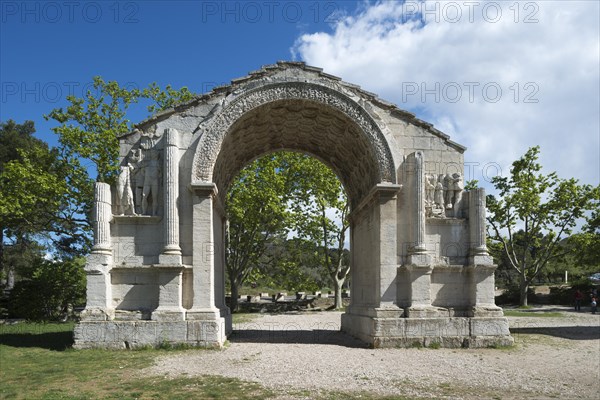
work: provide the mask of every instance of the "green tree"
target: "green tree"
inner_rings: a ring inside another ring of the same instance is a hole
[[[70,171],[74,168],[64,162],[56,149],[49,149],[46,143],[34,137],[35,127],[30,120],[21,125],[9,121],[0,125],[0,141],[1,145],[0,176],[0,270],[5,277],[11,272],[19,272],[19,266],[23,264],[16,255],[20,252],[23,260],[27,260],[29,251],[37,252],[37,242],[51,244],[67,253],[84,248],[87,242],[87,220],[76,214],[78,197],[69,188]]]
[[[570,237],[568,241],[570,246],[574,249],[573,254],[576,255],[575,260],[580,266],[584,266],[586,273],[600,272],[600,211],[596,210],[591,216],[581,232]]]
[[[118,169],[119,151],[118,137],[129,132],[131,128],[130,121],[125,117],[129,106],[137,101],[141,93],[138,89],[129,89],[120,87],[116,81],[105,82],[101,77],[97,76],[93,78],[93,90],[88,90],[84,98],[79,98],[73,95],[66,97],[70,104],[66,109],[58,108],[51,111],[45,118],[57,121],[60,125],[52,129],[59,136],[60,146],[64,157],[72,161],[77,159],[81,162],[90,161],[96,168],[98,181],[111,183],[115,178]]]
[[[152,103],[147,108],[150,113],[156,113],[171,108],[175,107],[180,104],[187,102],[193,99],[196,96],[186,88],[188,87],[183,87],[179,90],[173,89],[171,85],[166,85],[165,90],[161,89],[155,82],[148,85],[150,86],[142,91],[142,97],[152,100]]]
[[[250,277],[273,285],[285,285],[288,289],[313,288],[322,281],[321,277],[323,269],[336,291],[336,308],[341,308],[341,288],[350,270],[348,253],[344,248],[345,236],[348,229],[348,202],[340,182],[330,169],[319,161],[305,154],[286,152],[279,152],[260,158],[241,171],[228,192],[226,206],[229,222],[226,265],[232,296],[231,306],[234,311],[237,307],[238,288]],[[299,237],[293,239],[287,239],[291,232]]]
[[[269,247],[277,236],[285,232],[289,219],[289,213],[287,209],[287,203],[290,197],[290,177],[285,175],[286,167],[286,153],[277,153],[257,159],[240,172],[229,189],[226,200],[226,208],[229,225],[227,235],[226,268],[231,290],[231,301],[230,306],[233,311],[237,311],[237,304],[239,287],[243,284],[252,273],[257,273],[258,266],[271,263],[275,258],[271,257],[265,258]]]
[[[512,268],[517,271],[519,278],[520,304],[527,305],[527,291],[531,283],[544,269],[549,262],[563,257],[566,251],[559,241],[571,234],[578,222],[592,211],[598,212],[600,197],[600,186],[579,185],[577,179],[560,179],[555,172],[545,175],[541,172],[542,166],[538,163],[539,147],[534,147],[529,149],[523,157],[513,162],[509,177],[496,176],[491,180],[498,192],[498,196],[487,195],[488,219],[491,228],[490,239],[501,244],[504,253]]]
[[[149,111],[153,112],[190,99],[191,95],[187,89],[175,90],[168,86],[165,93],[154,83],[145,91],[123,89],[115,81],[107,82],[95,76],[93,88],[82,98],[68,96],[69,107],[53,109],[45,118],[57,121],[60,125],[53,129],[59,136],[59,148],[49,149],[46,143],[32,136],[35,131],[33,122],[27,121],[21,125],[9,121],[0,125],[0,273],[7,275],[7,268],[14,270],[27,265],[38,259],[39,244],[53,243],[46,251],[52,251],[61,261],[43,265],[48,268],[62,266],[73,261],[75,256],[84,254],[88,251],[91,240],[91,224],[88,220],[93,202],[93,180],[108,182],[113,180],[119,165],[119,136],[130,131],[133,126],[127,118],[128,107],[142,97],[150,102]],[[32,290],[27,293],[34,297],[50,295],[46,292]],[[33,280],[24,273],[23,277],[28,283],[22,283],[20,291],[25,286],[31,287]],[[50,275],[39,274],[38,280]],[[11,261],[5,269],[5,260]],[[91,162],[95,168],[87,169]],[[19,250],[23,256],[19,258]]]
[[[26,276],[16,284],[10,294],[9,313],[14,316],[38,321],[63,320],[68,317],[73,306],[85,304],[85,292],[86,288],[84,266],[85,258],[80,257],[62,261],[52,261],[39,258],[32,264]]]
[[[294,212],[295,227],[300,237],[315,244],[319,250],[320,262],[327,272],[335,292],[334,308],[339,309],[343,307],[341,294],[343,285],[350,271],[350,263],[348,254],[344,247],[349,224],[348,218],[349,206],[348,199],[342,185],[337,177],[329,167],[314,158],[304,155],[297,155],[292,166],[292,174],[295,178],[296,185],[297,201],[293,203],[292,208]]]
[[[255,279],[263,286],[274,288],[283,288],[293,291],[305,290],[314,291],[330,285],[329,276],[323,268],[321,260],[321,252],[314,242],[297,237],[288,238],[284,235],[276,238],[267,250],[267,258],[269,262],[259,266],[260,274]]]

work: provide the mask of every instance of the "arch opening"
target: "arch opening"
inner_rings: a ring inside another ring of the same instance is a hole
[[[238,290],[256,280],[257,285],[277,293],[318,292],[325,288],[334,291],[337,308],[341,307],[341,291],[350,271],[348,200],[346,190],[331,169],[315,158],[296,152],[279,153],[264,156],[247,165],[235,179],[227,193],[223,217],[228,220],[226,236],[226,258],[227,280],[232,297],[229,305],[236,309]]]
[[[352,207],[357,205],[377,183],[396,183],[395,166],[387,140],[379,127],[368,112],[343,92],[328,87],[306,82],[287,82],[262,86],[247,91],[237,97],[231,96],[222,103],[201,129],[193,164],[192,182],[214,182],[221,193],[225,192],[232,179],[245,164],[262,155],[279,150],[285,150],[305,152],[321,160],[333,169],[347,189]]]
[[[356,124],[340,112],[317,103],[303,100],[279,101],[261,106],[245,114],[234,124],[223,141],[221,150],[215,164],[213,179],[223,197],[232,181],[240,170],[255,159],[275,151],[293,151],[305,153],[318,159],[332,169],[347,190],[351,203],[355,206],[379,180],[379,168],[372,148]]]

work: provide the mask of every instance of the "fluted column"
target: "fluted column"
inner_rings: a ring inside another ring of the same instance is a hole
[[[469,219],[470,241],[470,256],[471,264],[484,265],[489,265],[493,264],[493,260],[488,253],[486,243],[486,204],[485,191],[482,187],[469,191]]]
[[[412,216],[411,220],[412,228],[412,239],[413,245],[409,252],[407,265],[405,266],[410,282],[410,306],[405,310],[406,316],[420,318],[437,316],[437,309],[431,305],[431,276],[432,272],[431,259],[431,255],[427,253],[425,242],[425,211],[424,156],[423,152],[418,151],[413,154],[413,166]]]
[[[411,223],[412,227],[412,246],[409,252],[409,264],[416,265],[430,265],[430,257],[427,253],[425,242],[425,208],[424,165],[424,157],[423,152],[418,151],[413,154],[412,170],[413,174],[412,179],[413,185],[412,196],[413,198]]]
[[[93,222],[94,244],[92,248],[92,253],[97,254],[112,255],[112,251],[110,229],[110,222],[112,217],[111,194],[110,184],[100,182],[96,182],[95,187],[93,213]]]
[[[110,226],[112,215],[110,185],[106,183],[96,182],[95,187],[93,211],[93,223],[94,243],[91,252],[86,261],[85,270],[87,278],[86,289],[87,295],[86,308],[81,313],[80,317],[82,321],[105,321],[113,318],[111,280],[110,272],[112,265],[112,252]]]
[[[418,254],[426,251],[425,244],[425,208],[424,185],[424,160],[423,153],[418,150],[415,154],[415,194],[414,198],[415,204],[414,239],[414,247],[413,251]]]
[[[494,275],[494,271],[496,267],[493,262],[493,258],[488,254],[486,243],[486,202],[485,191],[482,187],[469,191],[469,218],[470,242],[470,254],[469,259],[471,279],[470,283],[471,291],[471,301],[472,307],[471,316],[484,317],[491,317],[502,316],[502,309],[498,307],[494,304],[495,286]]]
[[[177,130],[170,128],[165,130],[164,171],[163,175],[164,181],[164,238],[165,246],[159,260],[161,264],[181,264],[181,249],[179,245],[179,217],[177,200],[179,192],[179,179],[178,175],[179,169],[179,134]]]

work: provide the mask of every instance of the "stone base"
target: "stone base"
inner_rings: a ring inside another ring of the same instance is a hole
[[[515,341],[510,335],[507,318],[501,317],[482,318],[478,317],[446,317],[424,318],[380,318],[346,313],[342,315],[342,331],[347,333],[365,342],[375,348],[427,346],[436,343],[443,347],[453,348],[462,347],[491,347],[512,345]]]
[[[171,322],[180,321],[184,321],[185,319],[186,312],[183,308],[179,309],[176,308],[172,309],[164,308],[166,309],[162,309],[153,310],[151,318],[152,320],[161,321],[167,321]]]
[[[74,331],[74,348],[80,349],[88,348],[130,349],[149,346],[158,347],[165,344],[179,344],[198,347],[221,348],[226,338],[224,318],[216,320],[204,320],[168,322],[164,321],[83,321],[77,324]]]
[[[469,316],[474,317],[503,317],[503,309],[497,306],[493,305],[486,305],[484,306],[479,306],[473,307],[470,311]]]
[[[89,308],[85,308],[80,314],[80,319],[87,321],[108,321],[114,319],[115,315],[115,310],[111,309]]]
[[[149,310],[116,310],[114,316],[114,320],[123,321],[133,321],[150,320],[153,313]]]
[[[163,253],[159,255],[159,266],[163,266],[182,267],[182,257],[180,253],[178,254],[167,254]]]
[[[413,306],[406,308],[406,317],[411,318],[435,318],[448,316],[448,309],[444,308],[440,308],[432,306]]]

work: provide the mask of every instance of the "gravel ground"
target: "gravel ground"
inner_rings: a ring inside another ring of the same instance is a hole
[[[229,347],[220,351],[187,351],[158,358],[155,366],[141,372],[169,377],[201,375],[219,375],[257,382],[266,387],[275,389],[281,398],[313,398],[331,391],[342,392],[366,392],[377,395],[403,395],[409,397],[467,399],[485,398],[512,399],[535,398],[600,399],[600,316],[587,313],[576,313],[565,307],[548,306],[527,312],[560,311],[561,317],[509,317],[511,332],[517,344],[510,349],[367,349],[364,345],[339,331],[340,313],[322,312],[259,316],[251,322],[235,324]]]

